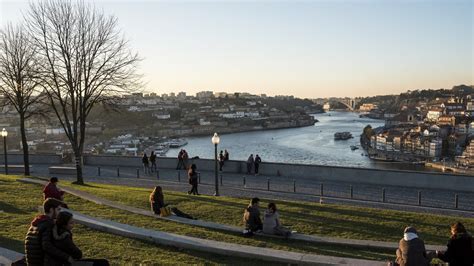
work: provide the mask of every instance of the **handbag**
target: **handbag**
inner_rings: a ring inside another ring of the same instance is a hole
[[[168,207],[163,207],[161,208],[160,209],[160,217],[166,217],[171,215],[171,209]]]

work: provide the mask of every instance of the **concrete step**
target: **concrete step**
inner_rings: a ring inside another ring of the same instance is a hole
[[[70,210],[63,210],[73,213],[76,222],[96,230],[149,242],[161,245],[169,246],[215,254],[251,259],[255,259],[273,262],[294,264],[301,265],[362,265],[366,266],[377,265],[386,265],[386,262],[334,257],[277,250],[230,243],[185,236],[142,228],[89,216]]]
[[[19,253],[5,248],[0,247],[0,266],[7,265],[11,265],[12,263],[21,259],[24,257],[24,254]]]

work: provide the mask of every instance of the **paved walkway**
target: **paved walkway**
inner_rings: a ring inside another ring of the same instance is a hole
[[[355,259],[334,257],[293,252],[235,244],[191,237],[151,230],[84,215],[67,209],[73,214],[76,222],[96,230],[131,238],[137,239],[157,244],[205,252],[215,254],[253,259],[263,260],[273,262],[303,265],[366,265],[385,265],[386,263],[378,261],[374,261]]]
[[[25,255],[11,250],[0,247],[0,266],[6,265],[7,266],[11,265],[11,263],[19,260],[23,258],[24,256]]]
[[[143,215],[190,225],[202,227],[215,230],[225,231],[237,234],[241,234],[243,228],[206,221],[187,219],[175,216],[163,217],[157,216],[150,211],[125,205],[112,201],[98,197],[89,193],[68,187],[61,187],[61,189],[68,193],[89,201],[99,204],[131,212],[136,214]],[[359,248],[380,248],[394,250],[398,249],[398,243],[377,241],[361,240],[325,237],[310,235],[306,235],[297,233],[292,235],[290,238],[296,240],[304,241],[317,244],[326,244],[348,246]],[[47,182],[35,179],[22,178],[18,181],[43,185],[47,183]],[[443,250],[445,246],[430,245],[426,245],[427,250]],[[261,234],[263,236],[272,237],[276,237],[276,236]]]

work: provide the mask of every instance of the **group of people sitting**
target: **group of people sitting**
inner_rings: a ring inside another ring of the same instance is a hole
[[[278,211],[275,203],[269,203],[263,217],[263,223],[260,216],[260,198],[252,198],[250,203],[248,207],[244,210],[243,221],[245,225],[244,234],[246,236],[251,236],[257,232],[262,232],[266,234],[283,236],[287,238],[293,233],[290,229],[285,227],[281,224]]]
[[[72,232],[75,223],[72,214],[66,210],[67,206],[64,202],[64,192],[57,187],[58,178],[52,177],[49,182],[43,189],[44,200],[43,205],[44,214],[36,216],[31,223],[25,238],[25,258],[20,261],[15,263],[15,265],[50,265],[54,266],[65,265],[79,265],[90,266],[94,265],[98,266],[109,265],[108,261],[103,259],[84,259],[82,252],[74,243]]]
[[[72,213],[62,210],[64,203],[54,198],[47,198],[43,204],[44,214],[36,216],[31,223],[25,238],[25,259],[27,265],[49,265],[53,266],[74,265],[105,266],[109,265],[108,261],[103,259],[83,259],[82,251],[76,246],[73,240],[72,230],[75,224]],[[17,263],[19,266],[21,263]]]
[[[424,241],[419,238],[417,230],[413,227],[406,227],[404,231],[404,235],[399,243],[399,247],[396,252],[397,257],[395,262],[391,263],[392,265],[409,266],[425,266],[430,265],[432,259],[437,258],[445,262],[449,263],[450,266],[470,266],[474,265],[474,245],[472,237],[461,222],[457,222],[451,225],[451,236],[448,242],[446,251],[439,251],[427,252],[425,248]]]

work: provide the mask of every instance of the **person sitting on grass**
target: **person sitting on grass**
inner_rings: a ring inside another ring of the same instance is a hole
[[[164,208],[169,206],[169,204],[165,204],[163,192],[161,186],[156,186],[152,193],[150,195],[149,199],[153,213],[157,215],[161,215],[161,208]],[[170,207],[171,212],[175,214],[176,216],[191,219],[197,219],[187,214],[179,210],[178,208],[174,207]]]
[[[419,238],[416,229],[410,226],[405,228],[403,237],[399,243],[399,247],[396,251],[396,265],[405,266],[420,266],[429,265],[432,259],[432,255],[428,255],[425,248],[424,241]]]
[[[36,216],[31,223],[25,238],[25,253],[27,265],[45,265],[45,256],[51,256],[65,261],[72,262],[73,260],[71,256],[65,252],[59,249],[53,244],[52,237],[52,230],[54,226],[54,222],[63,204],[61,201],[53,198],[47,198],[43,204],[44,214]]]
[[[245,236],[252,236],[255,232],[260,231],[263,229],[263,225],[260,216],[259,205],[260,199],[256,197],[251,199],[251,201],[248,207],[244,210],[243,220],[245,224],[245,228],[244,233]]]
[[[74,226],[74,221],[73,216],[70,212],[62,211],[58,215],[54,226],[52,232],[53,244],[59,249],[69,255],[70,258],[72,258],[73,262],[69,261],[64,261],[57,257],[51,256],[48,254],[46,254],[45,259],[45,265],[57,266],[68,265],[73,265],[80,262],[80,265],[103,266],[108,266],[109,264],[107,260],[103,259],[82,259],[82,251],[77,247],[73,241],[72,234],[72,230]]]
[[[448,242],[446,251],[436,251],[437,257],[443,261],[449,263],[449,265],[460,266],[468,265],[470,266],[474,265],[474,249],[472,236],[468,233],[463,224],[459,222],[457,222],[451,225],[451,236]]]
[[[278,212],[275,203],[269,203],[268,206],[267,210],[265,211],[263,223],[263,231],[265,234],[269,234],[283,236],[287,238],[291,235],[291,230],[288,229],[281,225]]]
[[[43,193],[44,199],[45,200],[49,198],[53,198],[59,200],[59,201],[63,201],[64,199],[64,191],[61,190],[57,187],[58,179],[57,177],[51,177],[49,181],[45,186],[43,189]]]

